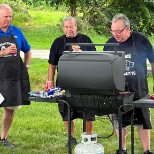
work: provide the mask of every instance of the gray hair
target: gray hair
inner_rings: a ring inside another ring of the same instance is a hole
[[[74,21],[75,25],[77,25],[77,22],[75,18],[71,16],[64,18],[63,21],[63,25],[65,21],[72,20]]]
[[[123,23],[126,28],[127,26],[130,27],[130,22],[127,16],[123,14],[118,14],[116,15],[112,18],[112,22],[114,22],[118,20],[122,20]]]

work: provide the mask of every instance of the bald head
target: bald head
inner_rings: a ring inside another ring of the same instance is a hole
[[[6,4],[0,4],[0,14],[1,12],[2,11],[6,9],[8,9],[12,11],[11,7]]]
[[[6,32],[8,28],[11,23],[12,19],[12,9],[6,4],[0,4],[0,27],[2,31]]]

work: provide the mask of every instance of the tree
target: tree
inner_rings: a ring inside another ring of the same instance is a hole
[[[70,13],[71,11],[71,16],[74,16],[74,18],[77,14],[76,10],[77,6],[77,4],[76,0],[66,0],[65,3],[68,7],[69,5]]]
[[[118,13],[123,13],[127,15],[131,22],[131,26],[132,30],[140,31],[141,32],[147,35],[152,35],[154,32],[154,18],[153,4],[152,2],[147,0],[147,2],[146,2],[142,0],[137,0],[133,1],[127,0],[108,0],[104,1],[102,0],[101,2],[90,8],[88,12],[85,14],[88,16],[90,16],[89,21],[89,22],[95,29],[99,34],[104,35],[108,35],[109,33],[111,21],[112,17]]]
[[[12,1],[8,0],[5,0],[5,3],[9,5],[12,9],[14,13],[13,14],[13,19],[12,23],[18,26],[20,26],[24,23],[30,19],[30,16],[28,12],[28,8],[26,4],[21,0],[10,0]],[[4,2],[4,0],[0,0],[0,3],[3,4]]]
[[[43,3],[52,7],[54,4],[54,6],[65,5],[70,13],[70,15],[75,17],[78,18],[80,24],[82,28],[83,27],[89,25],[89,24],[93,26],[96,32],[102,35],[109,35],[110,26],[110,22],[113,16],[118,13],[123,13],[127,15],[131,22],[131,28],[134,30],[142,32],[144,34],[148,35],[152,35],[154,32],[154,12],[153,10],[154,0],[137,0],[133,1],[127,0],[43,0],[45,1],[39,0],[23,0],[24,2],[28,2],[33,4],[33,6],[38,5]]]

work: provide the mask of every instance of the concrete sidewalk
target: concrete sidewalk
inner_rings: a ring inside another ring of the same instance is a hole
[[[50,50],[32,50],[32,58],[36,58],[47,59],[49,58],[49,54]],[[22,59],[24,55],[24,53],[22,51],[20,52]],[[149,64],[149,62],[147,59],[147,64]]]
[[[32,50],[32,58],[36,58],[47,59],[49,58],[49,50]],[[20,54],[23,59],[24,55],[24,54],[21,50]]]
[[[45,59],[49,59],[49,52],[51,51],[47,50],[32,50],[32,58],[38,58]],[[151,74],[151,67],[147,67],[148,74]],[[22,52],[20,52],[22,59],[24,57],[24,53]],[[147,59],[147,64],[149,64],[149,62]]]

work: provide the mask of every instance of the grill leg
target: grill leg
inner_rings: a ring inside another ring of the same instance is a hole
[[[131,154],[134,154],[134,107],[131,112]]]
[[[69,104],[67,102],[68,108],[68,154],[72,154],[71,143],[71,108]]]
[[[120,107],[118,111],[118,115],[119,129],[119,154],[122,154],[122,113],[120,109],[121,109]]]
[[[67,101],[63,100],[58,100],[58,102],[62,102],[66,104],[67,104],[68,110],[68,154],[72,154],[71,140],[71,107],[69,103]]]
[[[86,132],[86,114],[87,113],[83,112],[83,132]]]
[[[122,154],[122,110],[121,112],[122,107],[123,106],[121,106],[118,111],[118,115],[119,129],[119,154]],[[131,154],[134,154],[134,109],[133,108],[129,109],[131,110]],[[127,113],[129,111],[128,109]]]

